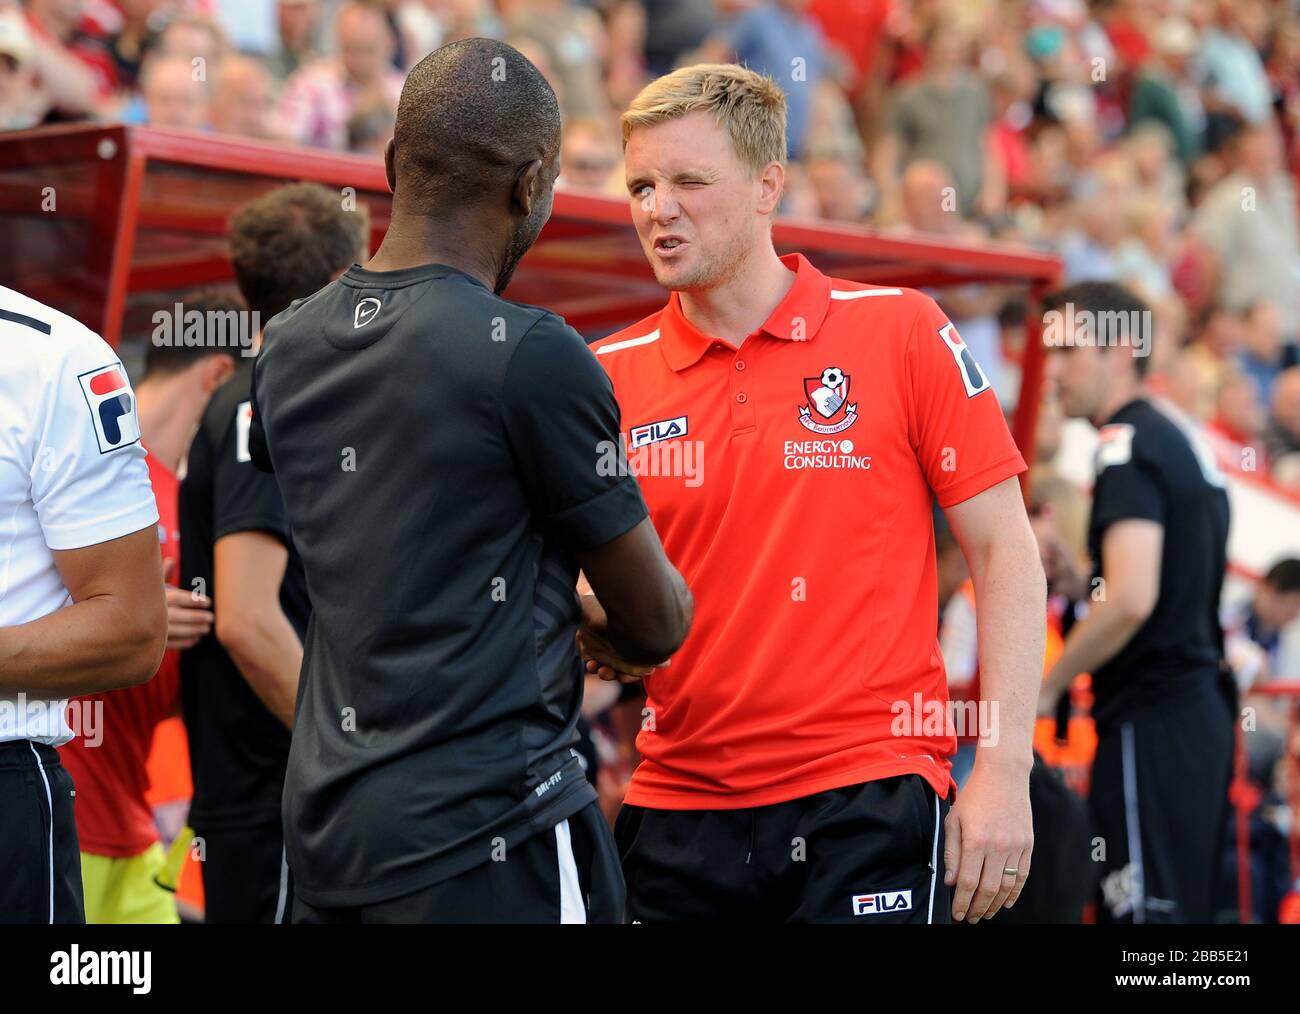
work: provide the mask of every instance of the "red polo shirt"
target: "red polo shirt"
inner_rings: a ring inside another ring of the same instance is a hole
[[[662,311],[592,346],[616,388],[628,456],[668,555],[695,593],[693,630],[670,666],[647,679],[648,710],[637,744],[643,758],[626,798],[637,806],[680,809],[758,807],[878,778],[917,772],[943,797],[951,786],[946,679],[937,642],[937,600],[932,499],[949,508],[1026,469],[988,382],[940,308],[920,291],[869,286],[826,277],[799,254],[782,258],[797,274],[793,287],[762,327],[737,348],[701,332],[684,317],[676,292]]]

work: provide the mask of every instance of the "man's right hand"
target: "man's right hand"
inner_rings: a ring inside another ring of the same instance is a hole
[[[209,599],[167,584],[164,589],[167,607],[167,650],[182,650],[192,647],[213,628],[214,616]]]
[[[667,665],[668,661],[652,666],[637,666],[621,658],[606,638],[607,616],[595,595],[582,595],[580,599],[582,610],[582,618],[577,635],[577,643],[588,673],[607,681],[617,680],[622,683],[636,682],[660,668]]]

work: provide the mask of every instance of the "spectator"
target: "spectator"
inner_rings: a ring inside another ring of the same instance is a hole
[[[1184,409],[1199,420],[1208,418],[1227,371],[1235,367],[1243,343],[1245,327],[1242,315],[1231,309],[1214,304],[1202,313],[1195,339],[1187,348],[1182,358],[1196,375],[1205,399],[1194,407],[1183,405]]]
[[[790,161],[786,167],[786,176],[778,213],[783,216],[815,219],[823,215],[818,191],[804,165],[797,161]]]
[[[623,194],[625,190],[621,172],[622,162],[619,139],[606,121],[594,118],[583,118],[567,123],[562,133],[561,170],[556,186],[562,189],[574,188]]]
[[[1282,559],[1273,564],[1258,585],[1250,599],[1226,611],[1225,631],[1230,640],[1244,639],[1258,648],[1264,663],[1248,684],[1275,679],[1300,679],[1300,627],[1294,626],[1300,617],[1300,559],[1292,557]]]
[[[214,76],[220,63],[231,48],[224,32],[218,23],[207,17],[192,14],[178,17],[167,23],[158,36],[156,50],[159,55],[172,56],[188,60],[195,71],[210,79]]]
[[[194,130],[204,130],[209,124],[209,87],[206,80],[195,79],[195,71],[190,61],[182,57],[157,54],[146,59],[141,75],[141,88],[146,121],[150,126]]]
[[[382,104],[395,112],[404,77],[392,64],[397,40],[383,12],[360,3],[347,3],[340,9],[335,22],[339,56],[321,58],[299,69],[287,80],[280,102],[281,120],[290,138],[302,144],[343,150],[348,144],[347,122],[357,109]]]
[[[1119,276],[1118,249],[1125,232],[1124,216],[1116,213],[1116,207],[1132,184],[1120,177],[1086,179],[1070,209],[1070,214],[1058,248],[1064,259],[1064,275],[1069,282],[1081,279],[1114,280]]]
[[[394,135],[394,120],[392,108],[383,103],[358,108],[349,119],[347,125],[348,149],[353,152],[383,156],[388,140]]]
[[[1256,385],[1250,377],[1236,368],[1230,368],[1224,375],[1215,400],[1215,412],[1206,425],[1207,436],[1215,446],[1218,460],[1248,471],[1263,471],[1266,467],[1266,458],[1262,441],[1266,420],[1266,415],[1258,398]]]
[[[1171,225],[1180,228],[1185,225],[1187,210],[1187,175],[1182,165],[1173,157],[1174,141],[1168,129],[1156,120],[1147,120],[1131,128],[1124,141],[1123,149],[1131,163],[1139,198],[1158,201],[1169,214]]]
[[[170,5],[166,0],[118,0],[122,13],[122,23],[117,32],[108,39],[106,48],[114,66],[116,86],[132,91],[138,86],[142,64],[149,49],[156,41],[158,25],[156,16]]]
[[[1293,366],[1282,373],[1275,383],[1271,405],[1271,414],[1264,438],[1265,446],[1277,477],[1288,485],[1299,486],[1293,457],[1286,466],[1282,466],[1282,459],[1292,455],[1300,455],[1300,366]],[[1284,474],[1279,475],[1279,465]]]
[[[615,109],[624,109],[649,80],[646,66],[645,49],[647,35],[645,8],[635,0],[616,0],[609,9],[607,19],[608,50],[606,80],[609,97]]]
[[[894,102],[886,132],[877,148],[874,164],[876,182],[881,191],[883,222],[897,221],[900,216],[899,169],[923,158],[944,165],[954,180],[961,215],[997,213],[1004,204],[1000,166],[991,142],[991,104],[985,85],[966,66],[971,39],[949,21],[937,20],[927,34],[925,71],[919,80],[901,89]]]
[[[807,177],[816,194],[818,216],[831,221],[861,223],[865,221],[872,201],[873,189],[859,162],[841,153],[832,151],[825,154],[814,153],[806,162]]]
[[[656,78],[674,69],[685,54],[700,47],[711,34],[716,24],[716,15],[713,3],[699,0],[642,0],[646,15],[646,39],[645,52],[648,74]]]
[[[211,106],[211,123],[214,130],[227,134],[265,140],[278,138],[281,134],[275,116],[273,84],[270,73],[263,62],[243,55],[234,55],[222,61],[213,79]]]
[[[1295,344],[1283,343],[1276,304],[1271,299],[1259,299],[1246,312],[1242,346],[1238,359],[1240,367],[1254,382],[1259,403],[1265,405],[1270,404],[1274,383],[1281,372],[1300,361]]]
[[[608,116],[611,111],[602,86],[602,65],[605,42],[604,29],[595,13],[568,0],[505,0],[501,4],[505,25],[512,36],[531,39],[545,52],[550,71],[560,82],[557,92],[565,118]]]
[[[978,225],[963,220],[959,215],[954,181],[944,166],[936,161],[920,160],[911,164],[902,176],[902,204],[908,229],[958,240],[972,241],[986,238],[986,232]],[[980,369],[989,379],[1000,395],[1003,370],[997,314],[1006,298],[1002,287],[984,285],[950,286],[941,292],[929,292],[942,304]]]
[[[32,57],[32,40],[24,22],[17,11],[0,10],[0,131],[19,129],[33,125],[37,120],[36,108],[33,102]]]
[[[268,68],[278,81],[283,81],[318,56],[317,43],[320,20],[320,0],[279,0],[277,7],[277,17],[280,43],[279,47],[268,59]]]
[[[51,112],[63,117],[79,117],[94,113],[108,98],[115,83],[111,62],[99,47],[94,46],[77,28],[85,4],[79,0],[28,0],[25,7],[27,26],[33,43],[33,70],[38,90],[39,118]]]
[[[1126,235],[1116,248],[1115,265],[1119,276],[1124,278],[1148,301],[1157,304],[1169,297],[1173,291],[1170,270],[1170,262],[1175,235],[1171,211],[1164,202],[1154,197],[1138,197],[1129,203],[1122,214]]]
[[[1213,25],[1204,33],[1196,67],[1197,76],[1219,110],[1230,109],[1254,125],[1268,124],[1271,119],[1272,91],[1258,51],[1243,31],[1243,27],[1259,14],[1259,0],[1217,0],[1216,15]]]
[[[1152,120],[1163,124],[1172,136],[1178,158],[1186,165],[1190,165],[1200,150],[1199,126],[1203,116],[1196,90],[1187,85],[1187,72],[1190,58],[1195,54],[1197,45],[1196,32],[1185,20],[1173,18],[1162,21],[1154,33],[1152,51],[1137,76],[1129,106],[1129,120],[1132,125]]]
[[[1300,278],[1300,235],[1297,231],[1295,190],[1282,165],[1277,128],[1270,124],[1245,126],[1230,142],[1231,172],[1210,189],[1194,221],[1195,232],[1211,253],[1211,271],[1218,280],[1218,298],[1228,306],[1241,312],[1260,298],[1276,298],[1283,335],[1290,341],[1300,334],[1300,303],[1296,300]]]
[[[801,157],[807,146],[814,93],[828,71],[828,54],[818,24],[805,13],[809,0],[761,0],[757,3],[732,0],[732,15],[719,25],[715,38],[705,45],[704,59],[719,62],[738,62],[773,79],[785,93],[787,105],[787,141],[789,158]]]

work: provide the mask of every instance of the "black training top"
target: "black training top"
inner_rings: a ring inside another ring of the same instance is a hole
[[[253,454],[261,467],[274,467],[303,560],[313,606],[285,792],[284,825],[295,889],[310,905],[364,905],[414,891],[501,856],[501,850],[557,824],[596,798],[573,749],[582,693],[582,667],[573,641],[579,614],[574,551],[606,544],[648,516],[635,477],[599,466],[619,440],[619,415],[611,384],[580,336],[551,312],[502,300],[470,276],[447,266],[430,265],[381,274],[354,266],[338,280],[271,320],[255,372]]]
[[[1209,450],[1176,411],[1139,398],[1122,407],[1101,430],[1096,460],[1097,473],[1088,536],[1090,554],[1094,562],[1094,589],[1101,574],[1101,538],[1112,523],[1127,519],[1146,519],[1160,524],[1164,530],[1159,595],[1154,611],[1118,654],[1093,674],[1094,716],[1102,727],[1132,712],[1170,702],[1177,695],[1217,677],[1223,647],[1218,605],[1226,566],[1229,507],[1224,481]]]
[[[194,790],[189,822],[199,829],[279,825],[282,789],[291,733],[263,704],[212,632],[181,654],[182,704],[189,741]],[[306,632],[310,609],[302,567],[293,546],[276,479],[253,467],[248,450],[251,369],[244,367],[213,395],[189,450],[186,474],[179,491],[182,587],[202,592],[215,600],[214,545],[219,538],[243,531],[262,531],[281,539],[289,549],[289,558],[280,589],[280,605],[301,639]]]

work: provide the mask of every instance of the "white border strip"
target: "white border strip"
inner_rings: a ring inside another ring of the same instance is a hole
[[[628,348],[649,344],[658,341],[660,337],[660,331],[657,329],[646,335],[613,343],[595,350],[598,356]]]
[[[902,296],[902,290],[898,288],[884,288],[880,289],[856,290],[830,290],[830,299],[849,300],[868,297],[889,296]]]

